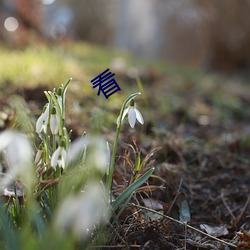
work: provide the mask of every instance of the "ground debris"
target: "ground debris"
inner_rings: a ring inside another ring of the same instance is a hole
[[[238,247],[242,248],[246,248],[250,249],[250,232],[242,231],[244,232],[237,232],[237,234],[240,238],[242,240],[239,244],[238,242]]]

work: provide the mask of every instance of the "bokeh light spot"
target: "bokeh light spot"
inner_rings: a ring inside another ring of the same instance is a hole
[[[7,31],[12,32],[16,31],[18,27],[18,20],[16,18],[12,17],[7,17],[9,18],[6,18],[4,22],[4,26]]]
[[[67,34],[67,30],[65,26],[61,24],[56,24],[58,25],[53,25],[51,28],[50,33],[53,38],[53,39],[58,40],[63,39],[66,35]]]

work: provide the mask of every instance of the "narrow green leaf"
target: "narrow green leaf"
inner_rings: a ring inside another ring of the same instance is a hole
[[[34,223],[36,226],[37,232],[38,230],[38,234],[40,237],[44,236],[45,230],[45,223],[43,219],[41,214],[39,212],[35,211],[34,210],[33,219]]]
[[[190,222],[191,218],[189,206],[187,200],[183,200],[181,203],[181,207],[179,213],[180,211],[180,221],[183,222]]]
[[[126,207],[131,198],[132,198],[133,194],[132,192],[127,199],[123,204],[121,208],[120,207],[119,211],[112,222],[112,225],[114,225],[119,218],[122,213]]]
[[[140,171],[142,164],[141,166],[141,162],[140,151],[137,155],[136,164],[135,171],[138,173]]]
[[[8,220],[8,216],[1,208],[0,211],[0,226],[2,230],[4,237],[6,245],[6,249],[9,250],[21,250],[20,242],[18,236],[16,232],[9,222]]]
[[[132,184],[121,193],[116,200],[112,203],[112,207],[114,211],[121,205],[123,201],[127,199],[132,193],[144,183],[146,182],[153,172],[154,170],[154,168],[149,169],[144,175],[139,178]]]
[[[69,84],[72,80],[72,79],[71,77],[63,87],[62,94],[64,97],[65,95]]]

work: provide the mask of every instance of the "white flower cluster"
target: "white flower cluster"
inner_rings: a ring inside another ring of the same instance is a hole
[[[48,103],[44,107],[43,111],[36,123],[36,131],[39,135],[43,133],[46,136],[48,136],[48,128],[50,128],[51,135],[55,137],[57,136],[58,146],[54,151],[51,157],[51,165],[55,170],[57,166],[64,169],[66,164],[67,156],[65,144],[60,133],[60,126],[62,126],[62,120],[64,119],[63,114],[63,107],[62,88],[59,88],[58,93],[52,92],[47,93]],[[41,144],[37,152],[35,159],[35,163],[39,166],[41,163],[44,151],[43,144]]]
[[[38,119],[36,125],[36,131],[37,133],[41,133],[42,132],[46,134],[48,125],[49,125],[51,132],[54,135],[58,134],[59,130],[60,123],[60,119],[63,119],[59,116],[62,114],[62,96],[58,95],[56,95],[56,98],[59,105],[60,110],[59,111],[58,106],[54,105],[53,106],[50,102],[46,104],[42,113]]]

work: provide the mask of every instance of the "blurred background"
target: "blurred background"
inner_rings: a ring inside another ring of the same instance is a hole
[[[0,40],[10,46],[19,48],[32,43],[51,43],[70,40],[82,40],[92,43],[129,51],[138,57],[147,58],[158,58],[184,64],[193,65],[226,72],[233,71],[241,71],[248,72],[250,61],[250,0],[212,0],[208,1],[198,0],[116,0],[0,0]]]

